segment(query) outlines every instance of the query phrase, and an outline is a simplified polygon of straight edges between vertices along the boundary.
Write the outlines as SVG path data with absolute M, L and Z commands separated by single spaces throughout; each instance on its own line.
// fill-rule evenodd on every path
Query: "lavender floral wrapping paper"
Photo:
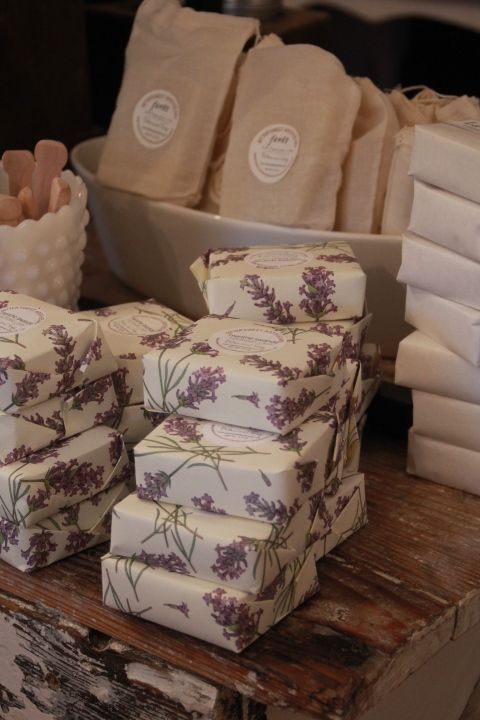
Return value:
M 381 358 L 381 354 L 380 347 L 373 343 L 365 343 L 362 347 L 360 356 L 361 370 L 361 383 L 355 399 L 355 415 L 358 423 L 364 417 L 380 386 L 381 382 L 380 362 Z
M 144 355 L 145 408 L 157 412 L 177 412 L 183 415 L 228 423 L 235 417 L 235 425 L 284 434 L 295 428 L 327 403 L 346 374 L 345 367 L 348 359 L 358 359 L 368 326 L 369 316 L 357 322 L 319 323 L 275 326 L 234 319 L 209 316 L 198 321 L 181 332 L 161 350 Z
M 28 572 L 48 565 L 54 562 L 109 540 L 112 508 L 128 494 L 128 489 L 125 481 L 120 480 L 108 489 L 88 499 L 67 508 L 29 528 L 23 527 L 4 519 L 0 519 L 0 559 L 22 571 Z
M 123 408 L 119 422 L 116 426 L 117 430 L 122 433 L 127 449 L 132 448 L 142 440 L 157 426 L 166 419 L 167 415 L 163 413 L 148 412 L 142 403 L 137 405 L 130 405 Z
M 325 320 L 358 318 L 363 315 L 365 300 L 366 277 L 348 243 L 336 242 L 332 243 L 257 247 L 210 251 L 193 263 L 191 270 L 199 285 L 210 313 L 220 315 L 227 313 L 234 317 L 279 325 Z
M 480 453 L 480 404 L 464 402 L 455 399 L 414 390 L 412 394 L 413 406 L 413 431 L 417 434 L 422 435 L 441 442 L 471 450 Z
M 344 379 L 330 403 L 288 434 L 282 435 L 172 414 L 135 448 L 135 465 L 137 493 L 141 499 L 172 503 L 208 511 L 282 524 L 299 509 L 304 502 L 321 490 L 332 477 L 341 477 L 352 440 L 357 440 L 353 410 L 353 393 L 358 384 L 358 364 L 347 360 Z
M 0 412 L 15 413 L 22 407 L 31 407 L 45 401 L 54 396 L 59 396 L 115 371 L 117 365 L 103 337 L 96 321 L 86 318 L 80 318 L 66 310 L 27 296 L 9 291 L 0 291 Z
M 192 321 L 153 300 L 127 303 L 79 313 L 78 317 L 95 319 L 99 324 L 106 340 L 117 362 L 119 368 L 114 377 L 118 399 L 122 407 L 143 403 L 143 356 L 153 349 L 161 349 L 167 341 L 173 338 L 184 328 L 190 325 Z
M 408 442 L 407 472 L 429 480 L 465 491 L 480 496 L 480 453 L 472 450 L 447 443 L 419 434 L 414 430 L 410 428 Z
M 220 583 L 214 583 L 158 568 L 151 567 L 137 560 L 108 555 L 102 557 L 103 604 L 113 608 L 193 636 L 238 653 L 319 590 L 314 554 L 311 548 L 283 569 L 272 584 L 258 596 Z
M 283 568 L 301 554 L 312 544 L 326 537 L 354 495 L 361 492 L 359 481 L 348 478 L 344 481 L 334 478 L 327 486 L 313 496 L 282 524 L 271 523 L 212 513 L 162 502 L 145 502 L 133 494 L 117 505 L 113 514 L 110 552 L 114 555 L 134 558 L 150 566 L 197 577 L 213 582 L 219 582 L 256 594 L 270 585 Z M 355 505 L 360 504 L 355 497 Z
M 22 460 L 14 461 L 0 468 L 0 517 L 14 523 L 28 528 L 61 510 L 91 497 L 105 489 L 114 480 L 129 479 L 131 470 L 121 434 L 101 425 L 70 438 L 62 440 L 39 452 L 30 454 Z M 121 474 L 122 470 L 125 474 L 125 479 Z
M 112 374 L 86 384 L 83 388 L 68 392 L 63 396 L 55 397 L 31 408 L 19 408 L 16 414 L 0 413 L 0 465 L 8 464 L 14 460 L 19 460 L 30 453 L 45 448 L 53 442 L 82 432 L 100 424 L 115 426 L 120 420 L 120 410 L 113 384 Z

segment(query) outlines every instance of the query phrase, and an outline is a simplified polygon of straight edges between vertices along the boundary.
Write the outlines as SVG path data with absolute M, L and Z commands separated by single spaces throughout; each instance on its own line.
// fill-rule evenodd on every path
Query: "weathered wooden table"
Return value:
M 6 720 L 97 720 L 133 718 L 140 720 L 211 718 L 215 719 L 266 718 L 266 705 L 293 709 L 323 720 L 354 720 L 450 643 L 480 627 L 480 498 L 404 475 L 406 419 L 400 419 L 400 409 L 380 399 L 365 435 L 362 465 L 367 477 L 369 524 L 318 564 L 321 592 L 238 656 L 195 639 L 102 607 L 99 557 L 106 547 L 82 554 L 28 576 L 0 563 L 0 717 Z

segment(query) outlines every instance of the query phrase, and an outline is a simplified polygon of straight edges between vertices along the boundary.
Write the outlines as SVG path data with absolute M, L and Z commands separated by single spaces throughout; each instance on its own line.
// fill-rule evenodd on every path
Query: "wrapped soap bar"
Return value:
M 480 311 L 410 286 L 407 290 L 406 299 L 406 321 L 425 334 L 474 365 L 480 366 Z
M 476 261 L 480 262 L 480 204 L 474 202 L 419 181 L 415 180 L 414 185 L 414 197 L 409 226 L 409 231 L 441 245 L 454 252 Z
M 480 368 L 473 365 L 420 332 L 416 331 L 403 340 L 400 344 L 395 367 L 395 383 L 410 388 L 474 403 L 480 403 Z
M 143 403 L 143 355 L 153 349 L 161 349 L 167 341 L 176 336 L 180 330 L 192 323 L 190 320 L 170 309 L 152 300 L 141 302 L 132 302 L 79 313 L 77 317 L 93 318 L 97 321 L 114 356 L 119 368 L 114 377 L 115 387 L 121 407 Z
M 450 445 L 454 445 L 480 453 L 480 404 L 464 402 L 455 399 L 414 390 L 412 394 L 413 404 L 413 429 L 415 433 Z
M 480 496 L 480 453 L 417 434 L 414 430 L 409 430 L 407 472 L 429 480 L 475 494 Z
M 480 123 L 478 119 L 425 125 L 417 125 L 415 129 L 415 138 L 411 161 L 410 172 L 415 178 L 480 204 Z
M 341 242 L 332 243 L 248 248 L 228 250 L 211 250 L 193 264 L 191 269 L 200 286 L 210 313 L 221 315 L 227 313 L 234 317 L 276 324 L 287 324 L 325 320 L 358 318 L 364 314 L 366 278 L 349 244 Z
M 121 480 L 108 489 L 88 499 L 64 509 L 32 526 L 27 528 L 4 519 L 0 518 L 0 559 L 22 571 L 28 572 L 51 564 L 56 561 L 107 541 L 110 534 L 111 512 L 114 506 L 128 494 L 126 482 Z
M 313 550 L 309 549 L 284 568 L 272 584 L 261 593 L 257 595 L 233 588 L 226 584 L 208 581 L 159 568 L 153 568 L 142 562 L 109 554 L 102 558 L 102 583 L 104 604 L 115 609 L 132 614 L 223 647 L 237 653 L 241 651 L 315 593 L 319 588 Z
M 335 479 L 331 483 L 314 495 L 283 523 L 279 524 L 207 512 L 179 505 L 174 505 L 161 501 L 145 502 L 133 494 L 116 506 L 112 524 L 111 554 L 127 557 L 134 557 L 150 566 L 194 576 L 213 582 L 223 582 L 252 593 L 259 593 L 274 580 L 283 567 L 300 555 L 308 546 L 328 533 L 332 525 L 352 496 L 355 489 Z
M 14 414 L 0 412 L 0 466 L 21 459 L 26 455 L 46 447 L 57 440 L 75 435 L 100 424 L 114 426 L 118 423 L 120 412 L 111 374 L 92 382 L 79 389 L 67 392 L 62 396 L 54 397 L 33 407 L 21 408 Z
M 220 423 L 204 421 L 173 414 L 146 437 L 135 449 L 135 460 L 137 491 L 139 498 L 177 504 L 209 511 L 281 524 L 285 523 L 308 498 L 320 491 L 331 477 L 341 477 L 347 448 L 351 414 L 351 390 L 355 377 L 353 373 L 340 391 L 344 400 L 338 402 L 339 411 L 331 412 L 327 407 L 287 434 L 281 435 Z
M 480 264 L 430 241 L 409 233 L 403 235 L 402 248 L 402 262 L 397 278 L 399 282 L 405 283 L 472 308 L 480 309 Z
M 62 395 L 71 390 L 113 372 L 117 366 L 97 324 L 94 320 L 79 317 L 66 310 L 12 291 L 0 291 L 0 411 L 14 413 L 21 407 L 31 407 L 54 396 Z
M 65 508 L 75 504 L 102 491 L 113 481 L 123 479 L 122 472 L 129 476 L 130 470 L 121 434 L 101 425 L 71 438 L 62 440 L 39 452 L 29 454 L 27 458 L 0 467 L 0 517 L 22 526 L 29 527 Z
M 125 442 L 127 446 L 136 444 L 142 440 L 168 416 L 162 413 L 148 412 L 142 404 L 138 405 L 131 405 L 124 407 L 122 413 L 120 421 L 116 429 L 122 433 Z
M 358 358 L 368 323 L 368 317 L 356 323 L 273 326 L 229 318 L 206 317 L 187 328 L 161 350 L 144 355 L 145 408 L 158 412 L 173 412 L 220 422 L 230 422 L 234 417 L 236 425 L 286 434 L 328 402 L 345 369 L 346 360 Z

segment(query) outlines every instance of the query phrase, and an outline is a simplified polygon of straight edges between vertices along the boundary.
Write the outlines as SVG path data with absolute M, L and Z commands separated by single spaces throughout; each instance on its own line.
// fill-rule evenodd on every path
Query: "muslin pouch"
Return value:
M 231 127 L 231 118 L 238 81 L 239 70 L 246 57 L 246 53 L 242 53 L 237 63 L 219 121 L 213 153 L 208 170 L 207 177 L 198 209 L 215 214 L 219 212 L 221 189 L 225 156 L 228 145 Z M 268 47 L 282 46 L 283 42 L 280 37 L 272 33 L 262 38 L 256 45 L 257 50 Z
M 190 8 L 181 8 L 177 0 L 144 0 L 137 12 L 127 49 L 124 75 L 117 103 L 101 158 L 97 175 L 100 182 L 109 186 L 181 205 L 192 206 L 198 203 L 213 149 L 215 133 L 239 56 L 247 41 L 258 33 L 258 22 L 252 19 L 195 11 Z
M 390 94 L 390 99 L 397 115 L 400 127 L 408 126 L 412 126 L 416 124 L 428 123 L 433 121 L 434 110 L 431 103 L 431 92 L 426 87 L 422 92 L 425 94 L 417 94 L 416 98 L 409 98 L 406 93 L 413 88 L 406 88 L 402 89 L 394 89 Z
M 408 227 L 413 199 L 413 178 L 408 175 L 414 139 L 414 127 L 403 127 L 396 135 L 388 179 L 382 218 L 381 233 L 399 235 Z
M 451 122 L 470 119 L 480 119 L 480 110 L 478 97 L 477 98 L 464 95 L 453 99 L 443 106 L 436 108 L 435 119 L 438 122 Z
M 361 92 L 361 104 L 353 127 L 352 142 L 343 170 L 342 184 L 337 201 L 336 229 L 340 231 L 366 233 L 379 232 L 380 228 L 389 169 L 393 150 L 394 136 L 399 129 L 398 121 L 389 98 L 367 78 L 355 78 Z
M 334 226 L 337 193 L 341 183 L 342 166 L 349 148 L 353 126 L 360 102 L 360 90 L 354 81 L 347 76 L 341 63 L 331 54 L 317 47 L 308 45 L 288 45 L 250 51 L 240 73 L 229 144 L 226 153 L 219 214 L 229 217 L 284 225 L 329 230 Z

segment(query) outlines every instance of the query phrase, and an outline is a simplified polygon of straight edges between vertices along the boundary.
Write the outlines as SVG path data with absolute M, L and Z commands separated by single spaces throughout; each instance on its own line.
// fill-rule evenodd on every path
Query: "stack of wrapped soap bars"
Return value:
M 365 278 L 348 244 L 212 251 L 192 267 L 203 289 L 210 314 L 181 330 L 143 357 L 145 410 L 167 415 L 134 449 L 137 492 L 115 506 L 110 553 L 102 559 L 103 596 L 105 604 L 239 652 L 319 589 L 315 561 L 366 523 L 364 479 L 358 472 L 359 426 L 376 387 L 377 348 L 364 343 L 369 318 L 364 316 Z
M 480 416 L 480 124 L 477 120 L 456 123 L 416 126 L 410 173 L 414 176 L 414 201 L 408 234 L 404 236 L 402 264 L 398 278 L 407 284 L 406 318 L 417 330 L 400 343 L 396 366 L 396 382 L 413 389 L 414 423 L 409 436 L 408 469 L 419 476 L 480 495 L 480 435 L 478 431 Z

